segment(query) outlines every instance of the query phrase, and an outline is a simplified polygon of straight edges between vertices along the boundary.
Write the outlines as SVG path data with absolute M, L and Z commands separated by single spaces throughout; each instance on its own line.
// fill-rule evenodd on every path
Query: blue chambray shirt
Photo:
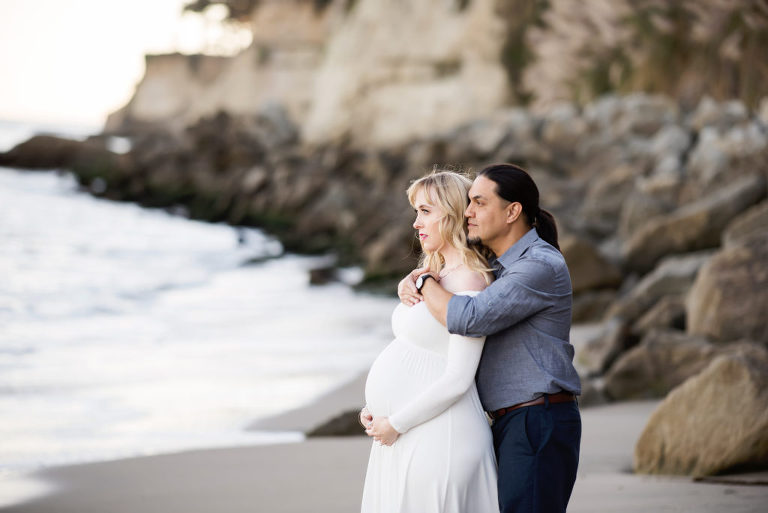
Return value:
M 494 262 L 496 270 L 496 280 L 476 296 L 455 295 L 447 305 L 447 328 L 450 333 L 474 337 L 487 336 L 476 378 L 480 398 L 485 411 L 492 411 L 537 398 L 545 393 L 556 393 L 564 390 L 577 394 L 581 393 L 580 379 L 573 365 L 574 349 L 569 340 L 571 321 L 572 293 L 570 276 L 564 259 L 559 251 L 539 237 L 534 227 Z

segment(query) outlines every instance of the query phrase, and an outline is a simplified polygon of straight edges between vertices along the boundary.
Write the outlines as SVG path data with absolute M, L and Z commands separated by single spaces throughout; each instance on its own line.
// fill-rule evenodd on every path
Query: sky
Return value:
M 190 13 L 182 16 L 182 6 L 189 0 L 0 0 L 0 120 L 26 121 L 38 123 L 101 126 L 109 113 L 118 109 L 128 101 L 144 72 L 144 54 L 149 53 L 166 53 L 176 51 L 192 53 L 211 48 L 211 41 L 220 36 L 221 26 L 214 21 L 224 14 L 219 10 L 211 10 L 206 17 Z M 244 45 L 242 32 L 237 42 Z

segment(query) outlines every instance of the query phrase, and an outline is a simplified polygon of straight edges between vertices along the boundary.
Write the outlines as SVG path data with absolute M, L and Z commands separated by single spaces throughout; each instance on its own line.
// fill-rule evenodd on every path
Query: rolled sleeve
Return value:
M 464 295 L 454 295 L 449 301 L 447 308 L 446 319 L 446 324 L 448 331 L 452 334 L 467 336 L 467 328 L 471 323 L 469 317 L 471 314 L 471 309 L 470 305 L 472 297 Z
M 471 337 L 488 336 L 503 330 L 520 322 L 551 305 L 557 295 L 552 289 L 551 268 L 538 262 L 529 262 L 522 270 L 502 276 L 481 292 L 475 296 L 455 296 L 449 300 L 446 317 L 446 325 L 450 333 Z

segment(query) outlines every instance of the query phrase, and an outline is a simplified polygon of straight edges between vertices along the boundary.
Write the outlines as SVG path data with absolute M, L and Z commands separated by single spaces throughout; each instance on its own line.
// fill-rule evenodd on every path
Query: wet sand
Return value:
M 366 437 L 312 438 L 301 443 L 190 451 L 181 453 L 52 468 L 37 473 L 32 477 L 52 486 L 48 493 L 17 505 L 0 508 L 3 513 L 111 513 L 198 512 L 341 513 L 358 511 L 370 443 Z M 630 473 L 634 443 L 658 401 L 615 404 L 584 409 L 582 451 L 579 474 L 569 509 L 573 513 L 658 512 L 763 513 L 768 503 L 768 486 L 695 482 L 688 478 L 639 476 Z M 362 397 L 362 379 L 358 379 L 298 410 L 253 424 L 252 429 L 308 429 L 357 403 Z M 766 482 L 766 474 L 758 474 L 755 482 Z

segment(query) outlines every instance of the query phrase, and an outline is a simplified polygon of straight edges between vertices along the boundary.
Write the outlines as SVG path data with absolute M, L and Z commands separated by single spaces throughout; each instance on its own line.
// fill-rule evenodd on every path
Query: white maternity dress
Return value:
M 474 379 L 484 340 L 452 335 L 428 311 L 422 301 L 411 308 L 399 303 L 392 315 L 392 325 L 395 338 L 375 360 L 369 372 L 365 389 L 367 407 L 374 416 L 386 416 L 401 435 L 391 447 L 374 442 L 371 450 L 362 501 L 361 513 L 498 513 L 496 466 L 491 432 L 479 400 Z

